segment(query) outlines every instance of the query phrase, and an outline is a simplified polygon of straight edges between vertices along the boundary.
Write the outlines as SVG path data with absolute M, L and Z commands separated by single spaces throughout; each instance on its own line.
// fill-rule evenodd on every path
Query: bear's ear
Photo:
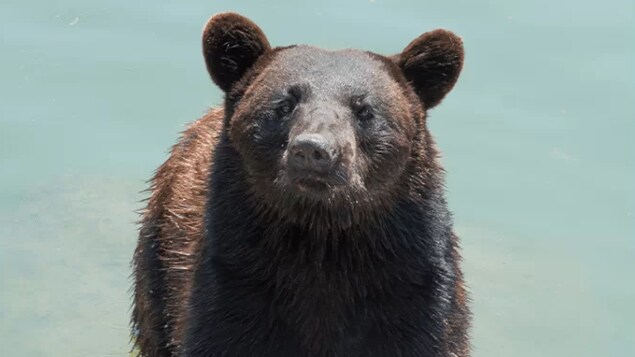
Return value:
M 256 61 L 259 57 L 270 49 L 270 45 L 266 37 L 260 28 L 250 20 L 240 15 L 233 13 L 220 13 L 210 18 L 204 28 L 202 37 L 203 51 L 207 69 L 213 80 L 223 91 L 228 92 L 232 87 Z
M 458 36 L 451 32 L 442 29 L 438 29 L 423 34 L 410 43 L 402 52 L 392 58 L 401 70 L 406 78 L 411 84 L 427 109 L 436 106 L 454 86 L 459 76 L 463 65 L 464 53 L 462 41 Z

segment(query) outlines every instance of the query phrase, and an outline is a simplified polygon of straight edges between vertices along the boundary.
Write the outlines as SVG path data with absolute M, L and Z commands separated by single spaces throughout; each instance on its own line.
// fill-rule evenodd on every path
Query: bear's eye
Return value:
M 286 98 L 282 100 L 277 104 L 276 110 L 280 116 L 285 116 L 291 113 L 294 109 L 296 105 L 296 100 L 292 97 L 288 98 Z
M 361 98 L 357 98 L 353 100 L 352 107 L 355 115 L 358 119 L 362 121 L 366 121 L 372 119 L 374 115 L 373 110 L 370 105 L 363 102 Z
M 372 118 L 373 116 L 373 112 L 369 105 L 365 105 L 358 109 L 356 114 L 359 119 L 364 120 L 368 120 Z

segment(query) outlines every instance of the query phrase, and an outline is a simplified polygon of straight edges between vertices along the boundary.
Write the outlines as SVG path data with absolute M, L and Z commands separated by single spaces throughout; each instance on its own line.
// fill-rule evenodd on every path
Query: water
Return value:
M 431 126 L 444 153 L 449 199 L 463 243 L 466 275 L 472 291 L 474 356 L 635 356 L 635 281 L 635 90 L 635 4 L 627 0 L 592 2 L 538 0 L 533 2 L 481 1 L 426 2 L 418 1 L 324 1 L 291 5 L 283 1 L 144 1 L 2 0 L 0 12 L 0 356 L 126 356 L 129 349 L 129 263 L 136 240 L 135 213 L 150 174 L 166 157 L 167 150 L 185 124 L 221 102 L 221 94 L 208 79 L 200 53 L 200 30 L 210 14 L 228 10 L 239 11 L 260 24 L 273 44 L 310 43 L 330 48 L 357 47 L 394 54 L 422 32 L 438 27 L 450 28 L 464 37 L 467 52 L 466 67 L 458 85 L 441 106 L 431 112 Z

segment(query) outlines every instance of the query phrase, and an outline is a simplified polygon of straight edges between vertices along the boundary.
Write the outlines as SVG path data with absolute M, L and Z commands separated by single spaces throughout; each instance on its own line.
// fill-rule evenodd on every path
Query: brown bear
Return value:
M 134 257 L 134 306 L 132 320 L 137 349 L 141 356 L 332 357 L 464 357 L 469 355 L 468 331 L 469 316 L 457 242 L 444 195 L 443 170 L 436 159 L 439 155 L 426 124 L 426 111 L 436 106 L 453 87 L 464 63 L 461 38 L 445 30 L 428 31 L 410 43 L 401 53 L 389 57 L 361 50 L 327 50 L 309 46 L 271 47 L 261 29 L 248 19 L 230 12 L 211 17 L 203 32 L 203 53 L 212 80 L 226 93 L 223 109 L 214 109 L 191 125 L 152 179 L 150 200 L 143 214 L 138 245 Z

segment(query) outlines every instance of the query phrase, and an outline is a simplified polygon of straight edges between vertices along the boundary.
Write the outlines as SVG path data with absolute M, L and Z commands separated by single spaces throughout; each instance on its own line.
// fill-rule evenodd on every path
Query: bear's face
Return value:
M 318 200 L 332 200 L 342 196 L 362 194 L 390 187 L 408 159 L 416 126 L 409 109 L 409 103 L 400 86 L 387 72 L 383 63 L 364 52 L 351 50 L 331 51 L 305 46 L 298 46 L 279 51 L 248 87 L 235 107 L 230 122 L 230 138 L 242 156 L 249 175 L 272 185 L 266 190 L 275 189 Z
M 272 49 L 262 31 L 249 20 L 239 15 L 227 13 L 214 16 L 208 23 L 203 34 L 204 53 L 209 72 L 216 83 L 227 93 L 226 126 L 230 141 L 240 155 L 254 192 L 274 200 L 289 200 L 305 202 L 321 202 L 329 206 L 351 205 L 355 202 L 372 200 L 379 201 L 393 190 L 412 155 L 417 135 L 422 135 L 426 110 L 438 104 L 455 83 L 461 68 L 463 55 L 461 42 L 455 35 L 443 30 L 426 33 L 411 43 L 401 54 L 391 57 L 355 50 L 331 51 L 308 46 L 296 46 Z

